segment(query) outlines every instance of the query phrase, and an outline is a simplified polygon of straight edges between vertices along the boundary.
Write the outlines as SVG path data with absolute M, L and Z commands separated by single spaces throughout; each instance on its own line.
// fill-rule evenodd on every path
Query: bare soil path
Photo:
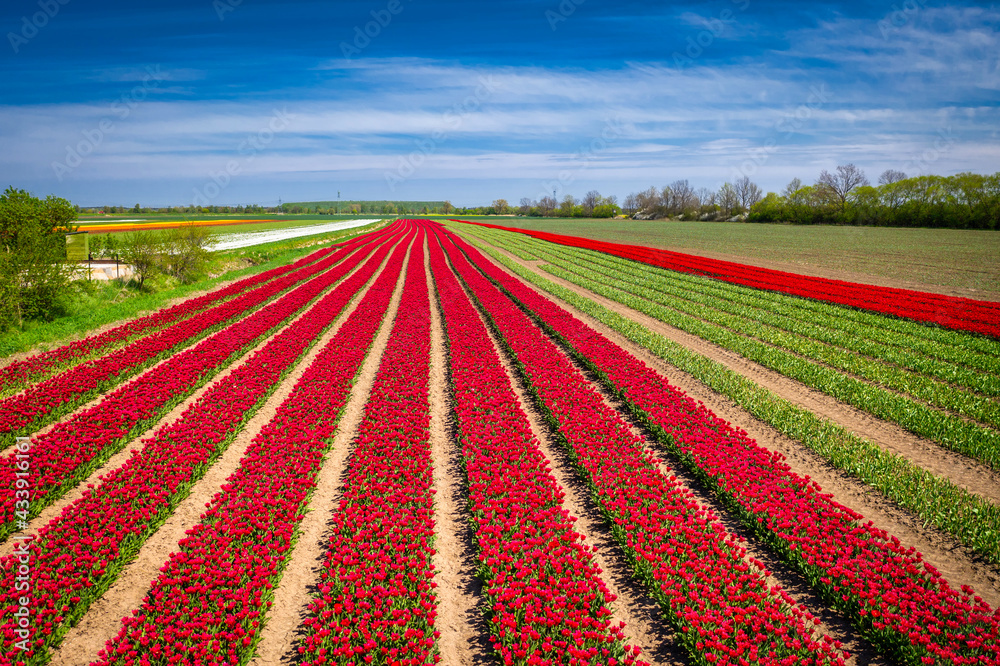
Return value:
M 367 402 L 398 311 L 408 261 L 415 260 L 412 247 L 405 260 L 383 321 L 357 377 L 341 414 L 336 435 L 316 480 L 316 487 L 307 507 L 307 512 L 297 528 L 297 540 L 289 556 L 286 568 L 278 586 L 251 664 L 257 666 L 297 663 L 298 655 L 296 645 L 302 623 L 308 616 L 308 605 L 319 580 L 328 541 L 327 533 L 331 514 L 335 511 L 342 496 L 343 480 L 359 425 L 364 417 L 364 407 Z M 340 324 L 355 310 L 366 288 L 362 288 L 350 309 L 340 318 Z

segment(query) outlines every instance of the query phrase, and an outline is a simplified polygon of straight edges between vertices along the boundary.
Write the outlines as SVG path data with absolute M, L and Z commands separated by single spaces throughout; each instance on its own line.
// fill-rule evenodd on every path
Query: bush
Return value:
M 65 234 L 77 228 L 72 223 L 78 218 L 75 209 L 67 200 L 49 195 L 45 200 L 38 199 L 26 191 L 9 187 L 0 198 L 0 330 L 23 326 L 24 319 L 52 320 L 61 306 L 61 298 L 70 282 L 71 272 L 65 260 L 66 245 Z

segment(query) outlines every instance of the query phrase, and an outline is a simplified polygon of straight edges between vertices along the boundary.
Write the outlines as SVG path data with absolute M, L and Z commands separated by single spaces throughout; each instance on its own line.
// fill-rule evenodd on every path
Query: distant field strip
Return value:
M 380 220 L 362 219 L 356 219 L 325 224 L 270 231 L 247 233 L 229 233 L 218 236 L 219 240 L 211 248 L 216 251 L 222 251 L 254 246 L 269 243 L 344 230 L 371 224 Z

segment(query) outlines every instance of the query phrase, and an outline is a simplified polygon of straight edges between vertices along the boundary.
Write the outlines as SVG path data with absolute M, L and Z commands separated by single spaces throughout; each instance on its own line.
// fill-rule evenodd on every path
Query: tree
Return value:
M 506 215 L 509 211 L 509 205 L 506 200 L 501 198 L 494 201 L 492 206 L 497 215 Z
M 209 248 L 214 241 L 210 230 L 204 226 L 190 224 L 170 231 L 161 245 L 162 254 L 161 265 L 161 270 L 186 284 L 192 282 L 202 274 L 210 256 Z
M 752 207 L 762 199 L 763 194 L 759 186 L 752 182 L 748 176 L 744 176 L 737 180 L 734 187 L 739 205 L 745 212 L 749 212 Z
M 123 235 L 120 252 L 123 261 L 133 267 L 135 273 L 138 278 L 140 287 L 144 286 L 146 279 L 158 272 L 159 246 L 153 233 L 149 231 L 135 231 Z
M 802 181 L 797 177 L 792 179 L 782 192 L 781 194 L 784 198 L 789 199 L 793 198 L 798 191 L 802 188 Z
M 0 328 L 21 327 L 26 318 L 50 319 L 55 313 L 71 279 L 71 273 L 65 261 L 66 243 L 65 234 L 78 229 L 73 223 L 77 218 L 76 209 L 65 199 L 49 196 L 44 200 L 38 199 L 26 191 L 9 187 L 0 197 Z
M 662 213 L 663 205 L 663 199 L 661 193 L 655 187 L 651 187 L 646 190 L 638 193 L 637 195 L 639 206 L 639 211 L 643 214 L 649 216 L 655 216 Z
M 886 169 L 879 177 L 878 181 L 880 185 L 886 185 L 898 182 L 903 180 L 907 177 L 906 173 L 898 170 Z
M 586 216 L 592 216 L 594 209 L 601 201 L 601 196 L 599 192 L 595 190 L 592 190 L 587 192 L 580 202 Z
M 839 203 L 842 211 L 846 210 L 847 199 L 851 192 L 859 186 L 869 185 L 869 182 L 863 171 L 852 163 L 845 165 L 837 166 L 835 175 L 823 169 L 817 184 L 831 194 L 831 198 Z
M 623 211 L 630 217 L 636 214 L 640 209 L 639 196 L 634 193 L 630 193 L 624 199 L 622 207 Z
M 559 207 L 559 212 L 562 217 L 572 217 L 574 207 L 576 204 L 575 198 L 571 195 L 567 194 L 564 197 Z
M 529 215 L 532 208 L 536 206 L 536 204 L 531 198 L 527 197 L 522 197 L 519 204 L 518 210 L 519 214 L 524 215 Z
M 446 215 L 451 214 L 454 208 L 451 202 L 447 200 L 443 202 L 442 208 L 442 212 Z
M 727 182 L 720 187 L 717 199 L 719 205 L 727 217 L 731 217 L 739 204 L 739 198 L 735 187 L 731 183 Z
M 544 216 L 548 216 L 552 215 L 557 205 L 557 201 L 554 197 L 546 196 L 539 201 L 539 208 Z
M 677 180 L 668 187 L 664 189 L 664 202 L 666 206 L 668 215 L 677 215 L 694 210 L 697 206 L 696 198 L 694 190 L 687 180 Z

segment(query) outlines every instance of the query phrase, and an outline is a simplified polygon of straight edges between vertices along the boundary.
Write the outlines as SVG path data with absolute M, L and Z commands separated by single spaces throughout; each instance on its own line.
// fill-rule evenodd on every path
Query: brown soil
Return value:
M 924 559 L 939 569 L 953 587 L 969 584 L 993 607 L 1000 605 L 1000 569 L 983 562 L 980 557 L 948 535 L 924 524 L 922 520 L 904 510 L 854 477 L 838 470 L 798 442 L 785 436 L 766 424 L 759 421 L 733 402 L 708 388 L 698 380 L 668 364 L 596 320 L 529 284 L 528 286 L 558 304 L 662 374 L 674 385 L 696 400 L 702 401 L 713 413 L 743 429 L 763 447 L 786 455 L 786 461 L 797 474 L 808 475 L 817 482 L 840 503 L 863 515 L 876 526 L 898 537 L 905 545 L 914 547 L 923 554 Z M 888 437 L 879 427 L 890 430 L 894 427 L 869 417 L 856 419 L 854 429 L 883 445 L 882 440 L 871 436 Z M 575 286 L 564 285 L 626 316 L 632 317 L 632 313 L 618 303 L 603 302 L 601 298 Z M 968 488 L 971 484 L 962 482 L 962 471 L 946 476 Z M 948 453 L 935 446 L 932 453 L 939 457 Z M 812 410 L 811 405 L 801 400 L 791 400 Z M 869 424 L 877 426 L 874 433 L 867 428 Z M 792 390 L 786 399 L 794 398 L 797 394 Z M 545 278 L 558 282 L 554 277 L 544 273 Z M 725 363 L 723 356 L 718 354 L 715 359 Z M 643 324 L 647 323 L 636 316 L 635 320 Z M 820 403 L 832 400 L 826 396 Z M 757 376 L 749 374 L 751 378 L 757 381 Z M 702 349 L 691 345 L 698 352 Z
M 451 435 L 454 425 L 450 412 L 450 390 L 447 377 L 448 365 L 442 316 L 434 297 L 435 289 L 429 263 L 429 256 L 425 255 L 425 267 L 431 298 L 430 440 L 434 471 L 436 546 L 434 561 L 438 615 L 434 624 L 440 635 L 438 643 L 443 664 L 465 666 L 494 663 L 495 659 L 489 638 L 481 580 L 476 574 L 477 558 L 467 505 L 468 497 L 464 482 L 463 463 L 459 446 Z
M 662 619 L 660 606 L 646 593 L 643 584 L 634 578 L 627 557 L 618 545 L 591 498 L 585 486 L 578 478 L 571 464 L 550 433 L 506 355 L 501 349 L 493 332 L 487 326 L 487 333 L 491 339 L 522 409 L 527 417 L 533 434 L 539 443 L 539 448 L 560 488 L 565 494 L 563 505 L 575 520 L 574 529 L 584 537 L 583 544 L 599 548 L 592 556 L 602 573 L 602 580 L 617 600 L 608 606 L 612 613 L 611 624 L 624 623 L 625 644 L 641 647 L 642 658 L 654 665 L 678 665 L 688 663 L 684 650 L 673 642 L 674 630 Z
M 717 252 L 676 247 L 665 247 L 661 249 L 726 261 L 757 266 L 770 269 L 811 276 L 893 288 L 905 289 L 980 300 L 1000 301 L 1000 291 L 994 290 L 942 285 L 936 285 L 884 276 L 832 268 L 805 262 L 794 262 L 757 258 L 749 259 L 743 256 Z
M 328 541 L 327 533 L 331 514 L 336 510 L 342 495 L 342 484 L 357 429 L 364 416 L 364 408 L 369 396 L 397 313 L 406 271 L 405 262 L 382 324 L 374 340 L 341 414 L 336 434 L 317 478 L 317 485 L 307 507 L 305 516 L 297 527 L 297 541 L 288 558 L 286 569 L 276 590 L 272 606 L 266 618 L 261 637 L 251 664 L 255 666 L 297 663 L 296 645 L 302 621 L 308 617 L 308 604 L 319 580 Z M 337 329 L 357 307 L 366 288 L 364 288 L 338 322 Z M 384 270 L 384 263 L 378 274 Z
M 947 450 L 930 440 L 918 436 L 893 423 L 878 418 L 798 382 L 694 335 L 668 325 L 643 313 L 538 269 L 539 262 L 525 262 L 499 248 L 508 257 L 551 281 L 641 324 L 650 330 L 687 348 L 722 364 L 786 400 L 846 428 L 892 452 L 905 457 L 915 464 L 995 503 L 1000 504 L 1000 473 L 964 455 Z
M 53 663 L 81 666 L 91 663 L 108 641 L 119 632 L 122 619 L 140 606 L 160 570 L 187 531 L 201 520 L 206 505 L 238 468 L 253 439 L 276 414 L 279 407 L 288 397 L 305 371 L 339 329 L 348 314 L 356 306 L 355 302 L 342 314 L 309 352 L 299 361 L 274 392 L 251 418 L 217 461 L 193 487 L 189 495 L 159 529 L 143 546 L 135 560 L 127 565 L 108 591 L 91 606 L 78 625 L 71 630 L 53 654 Z M 307 311 L 298 315 L 293 321 L 308 315 Z

